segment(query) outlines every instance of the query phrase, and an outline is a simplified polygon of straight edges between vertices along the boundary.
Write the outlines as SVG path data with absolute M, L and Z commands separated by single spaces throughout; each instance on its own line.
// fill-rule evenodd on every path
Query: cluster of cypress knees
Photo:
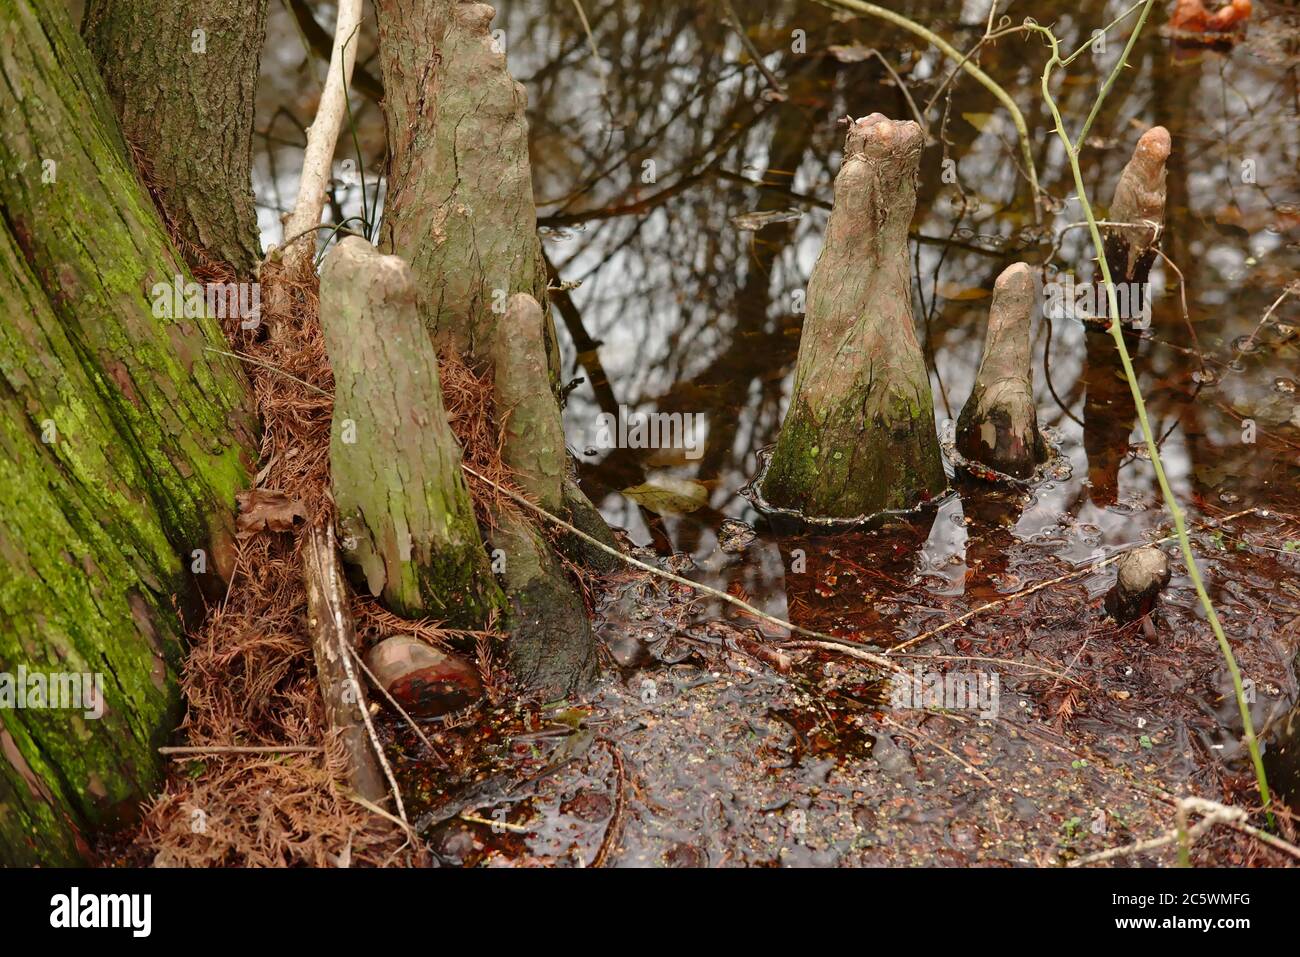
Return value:
M 936 433 L 928 370 L 914 331 L 908 229 L 916 204 L 916 183 L 925 134 L 914 121 L 893 121 L 877 113 L 850 123 L 822 251 L 811 276 L 791 403 L 761 484 L 763 499 L 770 505 L 818 518 L 845 519 L 916 508 L 942 493 L 948 487 Z M 1034 270 L 1018 261 L 999 274 L 994 287 L 987 334 L 974 387 L 957 423 L 956 447 L 971 473 L 1028 479 L 1050 453 L 1038 426 L 1032 388 L 1030 324 L 1040 294 Z M 1106 256 L 1114 282 L 1144 284 L 1154 258 L 1164 215 L 1165 165 L 1171 142 L 1163 126 L 1146 131 L 1118 182 L 1108 221 L 1127 225 L 1107 227 Z
M 918 124 L 873 114 L 850 123 L 823 247 L 811 276 L 791 404 L 759 486 L 764 504 L 815 519 L 847 520 L 919 508 L 947 490 L 947 482 L 936 431 L 928 371 L 914 332 L 908 230 L 916 205 L 916 184 L 925 135 Z M 957 469 L 983 480 L 1030 480 L 1051 452 L 1039 429 L 1033 395 L 1029 326 L 1041 292 L 1034 269 L 1023 261 L 1008 266 L 995 281 L 986 338 L 973 389 L 959 416 L 956 433 Z M 1170 135 L 1158 125 L 1144 133 L 1119 178 L 1109 211 L 1103 248 L 1113 283 L 1144 290 L 1163 227 Z M 1105 607 L 1119 621 L 1148 620 L 1156 596 L 1171 578 L 1168 558 L 1158 548 L 1146 547 L 1124 555 Z

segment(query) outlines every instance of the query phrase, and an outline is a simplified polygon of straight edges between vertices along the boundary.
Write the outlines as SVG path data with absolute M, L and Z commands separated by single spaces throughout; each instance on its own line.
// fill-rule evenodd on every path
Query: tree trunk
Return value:
M 529 157 L 525 90 L 510 77 L 503 48 L 489 31 L 494 9 L 486 4 L 438 0 L 377 0 L 380 52 L 391 157 L 382 246 L 409 261 L 421 288 L 421 313 L 439 349 L 451 349 L 477 367 L 484 364 L 510 296 L 524 291 L 546 307 L 547 277 L 538 241 Z M 552 378 L 558 374 L 558 348 L 548 316 L 547 351 Z
M 1146 316 L 1149 300 L 1145 286 L 1154 260 L 1164 221 L 1166 198 L 1166 164 L 1171 148 L 1170 134 L 1163 126 L 1150 128 L 1140 139 L 1131 159 L 1122 172 L 1107 217 L 1109 222 L 1134 224 L 1145 223 L 1154 224 L 1105 227 L 1104 250 L 1113 283 L 1127 285 L 1125 290 L 1116 289 L 1122 319 L 1129 325 Z M 1108 301 L 1100 288 L 1098 315 L 1108 316 Z
M 207 318 L 155 314 L 152 284 L 188 278 L 147 196 L 127 164 L 125 146 L 90 58 L 57 5 L 18 0 L 0 8 L 4 50 L 0 91 L 0 204 L 5 212 L 0 241 L 0 416 L 0 494 L 7 505 L 0 514 L 0 703 L 0 862 L 66 863 L 87 852 L 82 833 L 125 822 L 162 775 L 157 750 L 175 726 L 181 710 L 176 682 L 182 629 L 172 597 L 191 605 L 196 585 L 230 574 L 234 492 L 247 482 L 254 430 L 242 377 L 233 363 L 207 350 L 225 346 L 218 327 Z M 102 695 L 80 694 L 80 708 L 41 706 L 32 700 L 33 676 L 57 675 L 62 689 L 101 685 Z
M 347 237 L 329 253 L 321 270 L 320 318 L 335 381 L 334 421 L 331 440 L 331 474 L 347 561 L 360 567 L 370 591 L 395 613 L 410 617 L 435 617 L 462 627 L 482 627 L 501 602 L 480 537 L 461 465 L 461 450 L 449 426 L 441 392 L 436 355 L 416 311 L 416 284 L 409 267 L 399 257 L 382 255 L 360 237 Z
M 1048 453 L 1038 428 L 1032 388 L 1030 325 L 1035 299 L 1035 286 L 1029 265 L 1017 262 L 1003 271 L 995 283 L 988 330 L 974 388 L 959 417 L 956 440 L 958 451 L 969 460 L 1017 478 L 1029 478 Z
M 916 200 L 916 178 L 924 134 L 914 122 L 893 122 L 876 113 L 850 125 L 824 246 L 812 274 L 791 402 L 762 488 L 768 503 L 816 517 L 846 518 L 915 506 L 942 492 L 946 484 L 934 422 L 933 402 L 923 356 L 914 334 L 907 235 Z
M 184 241 L 187 260 L 197 269 L 208 259 L 229 264 L 241 276 L 251 275 L 261 255 L 251 178 L 252 135 L 258 74 L 265 31 L 267 0 L 210 0 L 198 6 L 190 0 L 88 0 L 82 32 L 99 67 L 127 139 L 140 150 L 165 216 Z

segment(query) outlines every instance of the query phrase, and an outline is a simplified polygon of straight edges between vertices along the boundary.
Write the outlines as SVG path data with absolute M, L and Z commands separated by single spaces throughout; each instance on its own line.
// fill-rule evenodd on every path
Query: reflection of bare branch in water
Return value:
M 620 406 L 708 414 L 709 440 L 702 459 L 681 463 L 687 473 L 712 483 L 714 505 L 749 478 L 755 449 L 775 439 L 802 321 L 791 295 L 804 288 L 820 244 L 842 137 L 835 118 L 878 111 L 900 118 L 911 115 L 908 91 L 936 139 L 923 158 L 916 219 L 914 278 L 928 357 L 941 399 L 955 412 L 971 387 L 989 302 L 943 293 L 989 287 L 992 277 L 1017 258 L 1040 266 L 1049 254 L 1044 238 L 1079 216 L 1065 203 L 1048 218 L 1050 233 L 1034 234 L 1022 199 L 1008 124 L 986 91 L 935 51 L 891 26 L 838 21 L 820 7 L 795 0 L 759 0 L 735 5 L 749 39 L 789 99 L 768 103 L 766 80 L 719 7 L 672 0 L 651 4 L 582 0 L 590 37 L 574 4 L 521 0 L 497 10 L 511 66 L 528 90 L 535 188 L 552 282 L 582 280 L 580 288 L 554 293 L 557 318 L 566 328 L 566 369 L 580 368 L 587 381 L 570 396 L 567 417 L 571 447 L 589 446 L 596 414 Z M 1238 475 L 1256 477 L 1236 421 L 1206 403 L 1207 394 L 1232 409 L 1247 410 L 1257 381 L 1288 373 L 1281 358 L 1262 348 L 1249 356 L 1246 370 L 1223 379 L 1233 340 L 1251 334 L 1296 263 L 1295 212 L 1300 133 L 1277 121 L 1271 103 L 1294 99 L 1295 73 L 1248 54 L 1180 61 L 1155 37 L 1141 41 L 1115 116 L 1102 116 L 1081 156 L 1088 190 L 1104 204 L 1139 129 L 1160 122 L 1174 130 L 1166 252 L 1186 274 L 1186 315 L 1176 290 L 1157 314 L 1143 384 L 1163 422 L 1173 469 L 1199 488 L 1203 464 L 1227 455 Z M 290 190 L 322 65 L 294 22 L 307 5 L 288 0 L 273 7 L 258 119 L 258 195 L 264 229 L 273 237 L 281 193 Z M 1043 323 L 1044 361 L 1036 364 L 1037 389 L 1070 448 L 1082 441 L 1086 350 L 1082 328 Z M 1032 129 L 1048 130 L 1033 65 L 1042 52 L 1016 36 L 980 45 L 979 63 L 1017 98 Z M 905 14 L 936 29 L 960 50 L 971 50 L 987 30 L 987 5 L 972 13 L 951 0 L 907 0 Z M 624 448 L 582 468 L 595 493 L 643 481 L 661 458 Z M 354 99 L 369 185 L 381 182 L 384 133 L 364 79 L 357 80 Z M 1035 143 L 1035 161 L 1046 193 L 1068 195 L 1070 175 L 1051 136 Z M 1042 0 L 1033 15 L 1068 26 L 1070 48 L 1085 44 L 1095 23 L 1064 0 Z M 1064 235 L 1052 261 L 1084 279 L 1092 269 L 1085 237 L 1077 230 Z M 791 209 L 803 218 L 745 233 L 730 222 L 737 214 Z M 1067 115 L 1088 109 L 1091 83 L 1056 90 Z M 1221 382 L 1191 400 L 1197 350 Z M 1140 463 L 1123 471 L 1124 498 L 1143 495 L 1149 480 Z M 358 190 L 338 183 L 334 216 L 359 213 Z M 1105 71 L 1113 52 L 1083 55 L 1076 66 Z M 1249 157 L 1267 174 L 1245 184 L 1238 168 Z M 373 17 L 361 37 L 362 63 L 374 48 Z M 1295 300 L 1287 300 L 1268 322 L 1291 318 Z M 954 160 L 958 183 L 943 181 L 944 158 Z M 806 33 L 806 53 L 791 48 L 795 28 Z M 1173 282 L 1173 269 L 1161 265 L 1155 280 Z M 1073 507 L 1065 490 L 1055 504 Z

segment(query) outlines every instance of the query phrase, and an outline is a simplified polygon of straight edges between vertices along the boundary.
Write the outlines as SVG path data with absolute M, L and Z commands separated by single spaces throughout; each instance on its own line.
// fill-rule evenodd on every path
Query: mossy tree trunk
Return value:
M 267 0 L 208 0 L 200 5 L 188 0 L 88 0 L 82 32 L 99 68 L 127 139 L 142 151 L 151 183 L 157 191 L 164 213 L 187 246 L 187 258 L 196 268 L 205 256 L 230 265 L 240 275 L 251 275 L 261 255 L 251 178 L 252 135 L 259 66 L 265 31 Z
M 891 121 L 877 113 L 850 124 L 824 244 L 810 280 L 792 398 L 763 486 L 763 495 L 772 505 L 800 510 L 807 516 L 845 518 L 916 506 L 943 491 L 946 484 L 934 422 L 933 404 L 926 365 L 914 332 L 907 235 L 916 200 L 916 177 L 924 137 L 917 123 Z
M 383 224 L 383 248 L 408 260 L 421 288 L 421 312 L 438 347 L 453 350 L 474 365 L 483 365 L 510 295 L 527 292 L 546 308 L 548 282 L 537 235 L 525 113 L 526 94 L 508 73 L 503 43 L 491 34 L 492 7 L 485 4 L 440 0 L 376 0 L 390 152 L 390 177 Z M 558 347 L 548 318 L 548 358 L 553 378 L 558 374 Z
M 995 283 L 987 334 L 974 388 L 958 419 L 956 440 L 958 450 L 968 459 L 1017 478 L 1028 478 L 1045 459 L 1048 451 L 1039 431 L 1033 396 L 1029 330 L 1037 291 L 1029 265 L 1017 262 L 1003 271 Z
M 399 257 L 382 255 L 364 239 L 349 236 L 328 253 L 321 271 L 320 318 L 335 380 L 334 416 L 331 437 L 331 473 L 346 560 L 360 567 L 369 589 L 394 612 L 410 617 L 434 617 L 462 627 L 481 627 L 502 603 L 479 533 L 461 465 L 461 449 L 448 424 L 440 386 L 436 354 L 416 310 L 416 284 L 409 267 Z
M 192 605 L 197 587 L 230 573 L 234 493 L 247 483 L 255 430 L 242 374 L 232 362 L 208 350 L 225 344 L 215 321 L 154 314 L 152 284 L 189 278 L 131 167 L 100 77 L 58 5 L 18 0 L 1 7 L 0 162 L 7 174 L 0 178 L 0 306 L 6 317 L 0 331 L 0 473 L 0 662 L 10 699 L 0 716 L 0 862 L 67 862 L 86 850 L 86 831 L 124 822 L 162 775 L 156 748 L 173 731 L 180 709 L 176 678 L 182 628 L 173 604 Z M 80 708 L 19 707 L 15 681 L 20 669 L 30 675 L 89 675 L 102 683 L 102 710 L 83 694 Z

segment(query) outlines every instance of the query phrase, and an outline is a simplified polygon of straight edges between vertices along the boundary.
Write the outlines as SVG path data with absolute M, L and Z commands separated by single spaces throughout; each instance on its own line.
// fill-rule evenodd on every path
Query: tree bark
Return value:
M 946 484 L 935 427 L 928 373 L 913 327 L 907 232 L 916 202 L 916 180 L 923 135 L 916 123 L 891 121 L 876 113 L 850 125 L 825 242 L 811 278 L 792 398 L 762 489 L 768 503 L 816 517 L 846 518 L 915 506 L 942 492 Z
M 56 5 L 20 0 L 0 8 L 5 57 L 0 61 L 0 162 L 7 174 L 0 178 L 0 307 L 7 318 L 0 328 L 0 489 L 6 507 L 0 514 L 0 674 L 85 675 L 102 683 L 102 696 L 82 696 L 82 708 L 0 707 L 0 862 L 66 863 L 87 852 L 82 833 L 125 822 L 162 775 L 156 749 L 173 729 L 181 711 L 176 680 L 182 629 L 173 599 L 192 606 L 196 586 L 231 572 L 234 492 L 247 482 L 255 431 L 241 373 L 230 361 L 208 350 L 225 346 L 216 323 L 204 317 L 157 316 L 150 296 L 153 283 L 188 278 L 146 194 L 132 172 L 103 87 L 87 52 Z
M 334 421 L 331 440 L 331 474 L 347 561 L 360 567 L 370 591 L 394 612 L 409 617 L 435 617 L 462 627 L 482 627 L 502 599 L 491 573 L 462 471 L 460 447 L 448 424 L 441 393 L 436 355 L 416 311 L 416 284 L 409 267 L 398 257 L 382 255 L 363 239 L 348 236 L 329 253 L 321 270 L 320 318 L 335 381 Z
M 537 235 L 525 113 L 527 95 L 508 73 L 504 50 L 489 32 L 494 9 L 486 4 L 438 0 L 377 0 L 380 52 L 389 135 L 390 173 L 383 228 L 383 248 L 408 260 L 421 287 L 421 313 L 439 349 L 451 349 L 474 365 L 483 366 L 510 296 L 523 291 L 547 307 L 547 278 Z M 558 347 L 548 315 L 547 354 L 552 376 L 558 375 Z
M 1028 478 L 1045 459 L 1048 451 L 1039 431 L 1033 397 L 1030 346 L 1030 325 L 1035 299 L 1035 286 L 1029 265 L 1018 262 L 1007 268 L 996 280 L 984 349 L 972 394 L 959 415 L 956 440 L 958 450 L 966 458 L 1016 478 Z
M 127 139 L 141 151 L 164 214 L 183 240 L 187 259 L 196 269 L 208 259 L 229 264 L 241 276 L 251 275 L 261 255 L 251 178 L 252 137 L 258 76 L 268 0 L 210 0 L 198 6 L 189 0 L 89 0 L 81 30 L 100 70 Z
M 497 326 L 490 352 L 494 387 L 494 403 L 498 426 L 502 433 L 502 459 L 522 491 L 544 509 L 563 518 L 562 484 L 566 473 L 567 455 L 560 409 L 550 388 L 545 336 L 545 319 L 539 303 L 528 293 L 518 293 L 510 298 L 504 322 Z
M 80 40 L 50 5 L 25 0 L 3 7 L 8 53 L 0 67 L 6 81 L 0 92 L 3 133 L 0 137 L 0 196 L 8 226 L 25 261 L 45 291 L 54 312 L 124 432 L 134 436 L 135 449 L 151 475 L 144 487 L 185 552 L 210 544 L 219 562 L 228 559 L 234 494 L 246 484 L 256 428 L 244 378 L 235 361 L 209 350 L 227 348 L 217 321 L 206 316 L 175 315 L 174 304 L 155 287 L 191 278 L 165 234 L 154 207 L 128 164 L 125 147 L 100 80 Z
M 181 557 L 165 537 L 157 511 L 140 490 L 149 480 L 77 355 L 21 259 L 7 229 L 0 232 L 0 307 L 11 320 L 0 329 L 3 369 L 0 384 L 0 494 L 7 505 L 0 514 L 0 671 L 16 682 L 18 673 L 103 675 L 104 717 L 90 720 L 83 710 L 19 707 L 14 687 L 7 694 L 0 676 L 0 728 L 5 759 L 0 759 L 0 863 L 73 863 L 85 849 L 80 833 L 124 821 L 130 805 L 148 795 L 162 769 L 155 751 L 180 717 L 175 676 L 181 653 L 181 628 L 167 591 L 183 586 Z
M 516 514 L 502 510 L 494 513 L 489 545 L 504 554 L 503 581 L 507 598 L 505 622 L 509 634 L 507 646 L 507 669 L 518 694 L 547 701 L 570 697 L 588 689 L 600 674 L 595 642 L 583 601 L 535 528 Z

